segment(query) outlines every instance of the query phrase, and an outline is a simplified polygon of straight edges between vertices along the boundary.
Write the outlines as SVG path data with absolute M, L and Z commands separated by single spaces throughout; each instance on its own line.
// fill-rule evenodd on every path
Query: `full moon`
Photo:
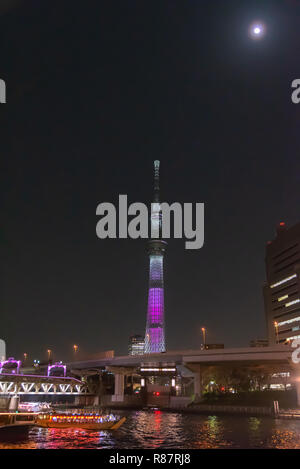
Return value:
M 250 37 L 255 38 L 253 39 L 258 39 L 263 37 L 265 33 L 265 27 L 262 23 L 256 22 L 250 25 L 249 31 Z

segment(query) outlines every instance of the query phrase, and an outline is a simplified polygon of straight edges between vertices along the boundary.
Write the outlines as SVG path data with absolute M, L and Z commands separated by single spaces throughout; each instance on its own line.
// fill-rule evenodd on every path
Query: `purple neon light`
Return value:
M 4 361 L 0 362 L 0 373 L 1 375 L 4 367 L 5 369 L 5 365 L 12 364 L 18 365 L 17 366 L 17 370 L 13 369 L 12 370 L 12 374 L 19 374 L 19 372 L 21 365 L 21 361 L 10 358 L 9 359 Z
M 150 326 L 154 324 L 163 326 L 164 299 L 164 292 L 163 288 L 149 288 L 148 305 L 148 318 Z
M 150 256 L 150 265 L 149 286 L 148 299 L 147 322 L 145 340 L 145 353 L 156 353 L 165 351 L 164 322 L 164 299 L 163 276 L 163 256 L 160 255 L 156 256 Z
M 61 363 L 56 363 L 52 365 L 48 365 L 47 374 L 48 378 L 50 375 L 52 367 L 53 368 L 63 368 L 64 372 L 64 377 L 66 377 L 66 365 L 62 365 Z
M 159 353 L 162 351 L 161 348 L 161 344 L 164 344 L 164 332 L 163 328 L 159 327 L 155 327 L 157 328 L 149 328 L 148 331 L 149 337 L 149 341 L 151 345 L 151 353 Z

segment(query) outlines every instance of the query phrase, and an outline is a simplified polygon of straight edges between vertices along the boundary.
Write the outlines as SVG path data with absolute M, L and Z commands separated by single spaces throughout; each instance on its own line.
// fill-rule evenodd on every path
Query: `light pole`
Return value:
M 25 353 L 23 354 L 24 360 L 24 365 L 26 363 L 28 355 L 29 354 Z
M 279 342 L 278 333 L 278 322 L 276 321 L 274 321 L 274 324 L 276 336 L 276 344 L 280 343 Z
M 48 357 L 48 361 L 50 361 L 52 352 L 49 348 L 47 351 Z
M 206 346 L 206 329 L 207 328 L 203 327 L 200 329 L 202 330 L 203 340 L 204 350 Z
M 76 356 L 78 349 L 78 345 L 74 344 L 73 347 L 75 357 Z

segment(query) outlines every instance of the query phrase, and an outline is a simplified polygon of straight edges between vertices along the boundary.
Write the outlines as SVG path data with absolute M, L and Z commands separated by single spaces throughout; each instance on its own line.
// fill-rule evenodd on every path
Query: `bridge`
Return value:
M 119 356 L 94 360 L 73 362 L 67 363 L 67 369 L 75 374 L 84 374 L 84 371 L 89 372 L 100 370 L 104 368 L 111 370 L 120 370 L 124 369 L 125 374 L 133 372 L 139 373 L 143 369 L 147 369 L 158 368 L 162 370 L 169 367 L 175 367 L 188 374 L 188 371 L 197 373 L 202 368 L 209 366 L 224 366 L 228 365 L 241 366 L 258 366 L 263 365 L 268 366 L 278 367 L 278 369 L 296 369 L 296 365 L 293 364 L 291 359 L 293 350 L 290 346 L 282 345 L 277 345 L 270 347 L 257 347 L 224 349 L 206 350 L 194 350 L 172 351 L 164 353 L 156 353 L 143 355 L 125 356 Z
M 32 374 L 33 375 L 25 374 L 27 375 L 6 373 L 0 373 L 0 407 L 12 410 L 17 410 L 20 396 L 24 395 L 49 396 L 75 396 L 75 403 L 80 404 L 81 397 L 90 396 L 91 394 L 86 384 L 79 380 L 73 377 L 66 377 L 44 376 Z
M 46 395 L 44 394 L 67 395 L 81 395 L 87 393 L 87 386 L 78 379 L 67 377 L 53 377 L 33 375 L 9 374 L 0 374 L 0 395 L 12 395 L 33 394 Z
M 287 373 L 290 377 L 288 382 L 296 387 L 299 405 L 300 405 L 300 365 L 295 365 L 291 359 L 294 349 L 286 345 L 277 345 L 268 347 L 257 347 L 222 349 L 208 350 L 186 350 L 130 356 L 119 356 L 95 360 L 81 361 L 68 363 L 67 367 L 71 372 L 80 376 L 97 372 L 104 369 L 113 373 L 115 377 L 114 393 L 111 400 L 115 402 L 122 402 L 124 398 L 124 376 L 131 375 L 146 376 L 164 374 L 175 375 L 179 373 L 183 376 L 192 377 L 194 382 L 194 395 L 202 396 L 202 374 L 209 367 L 225 368 L 231 366 L 257 370 L 262 369 L 278 373 Z
M 118 356 L 93 360 L 73 362 L 67 363 L 68 369 L 73 368 L 76 370 L 92 368 L 100 368 L 104 366 L 115 366 L 138 367 L 142 364 L 169 363 L 180 365 L 188 365 L 192 363 L 198 363 L 216 365 L 220 365 L 226 363 L 262 363 L 287 364 L 291 362 L 291 356 L 294 349 L 292 347 L 284 345 L 278 345 L 269 347 L 256 347 L 240 348 L 222 349 L 202 350 L 198 349 L 194 350 L 172 351 L 161 353 L 155 353 L 142 355 L 124 356 Z

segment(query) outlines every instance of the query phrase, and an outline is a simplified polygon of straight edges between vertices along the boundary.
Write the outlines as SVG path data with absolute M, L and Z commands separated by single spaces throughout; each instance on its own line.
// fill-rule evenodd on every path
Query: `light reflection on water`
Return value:
M 0 441 L 0 449 L 8 448 L 45 449 L 73 449 L 84 448 L 105 449 L 145 448 L 154 449 L 158 448 L 191 449 L 220 448 L 300 448 L 300 420 L 274 420 L 270 418 L 265 418 L 234 416 L 215 416 L 193 415 L 177 413 L 167 413 L 157 410 L 153 411 L 141 411 L 119 412 L 127 416 L 127 421 L 118 431 L 112 432 L 104 431 L 100 432 L 71 429 L 56 429 L 32 428 L 26 438 L 22 440 L 18 439 L 4 441 Z

